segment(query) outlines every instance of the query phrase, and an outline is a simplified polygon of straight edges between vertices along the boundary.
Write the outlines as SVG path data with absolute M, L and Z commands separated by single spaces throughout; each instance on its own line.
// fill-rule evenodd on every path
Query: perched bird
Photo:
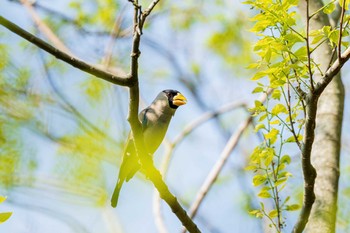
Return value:
M 160 92 L 156 98 L 149 107 L 141 111 L 138 117 L 142 125 L 143 136 L 146 149 L 149 154 L 154 154 L 163 140 L 167 130 L 170 121 L 178 107 L 187 103 L 187 99 L 177 90 L 165 90 Z M 128 182 L 141 167 L 138 157 L 137 157 L 132 134 L 130 133 L 124 150 L 122 163 L 119 172 L 118 180 L 111 199 L 111 203 L 112 207 L 116 207 L 117 205 L 119 194 L 124 181 Z

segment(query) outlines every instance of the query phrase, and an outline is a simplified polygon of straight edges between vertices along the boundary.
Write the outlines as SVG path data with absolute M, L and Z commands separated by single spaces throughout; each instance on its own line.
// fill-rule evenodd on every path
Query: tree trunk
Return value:
M 305 232 L 320 233 L 335 232 L 339 172 L 339 160 L 344 99 L 344 89 L 340 75 L 337 75 L 324 91 L 319 99 L 316 121 L 315 138 L 311 155 L 312 163 L 317 172 L 317 176 L 315 184 L 315 190 L 316 199 L 313 205 L 309 220 L 306 226 Z M 312 54 L 315 63 L 319 65 L 322 72 L 326 71 L 329 65 L 332 54 L 332 49 L 326 42 Z M 320 29 L 324 26 L 330 25 L 328 16 L 321 12 L 310 20 L 310 30 Z M 316 0 L 309 1 L 310 14 L 315 12 L 323 6 L 322 1 Z M 305 16 L 306 2 L 302 0 L 300 8 L 303 15 Z M 315 73 L 314 80 L 317 82 L 321 76 L 319 73 Z

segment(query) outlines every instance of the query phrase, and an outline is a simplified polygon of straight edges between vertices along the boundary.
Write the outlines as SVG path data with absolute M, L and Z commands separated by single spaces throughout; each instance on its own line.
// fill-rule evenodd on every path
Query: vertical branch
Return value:
M 306 43 L 307 49 L 308 63 L 307 67 L 308 66 L 309 77 L 310 79 L 311 91 L 315 90 L 314 89 L 313 78 L 313 73 L 311 67 L 311 60 L 310 43 L 310 39 L 309 35 L 310 27 L 310 22 L 309 1 L 311 0 L 305 0 L 306 2 Z
M 142 12 L 141 7 L 136 0 L 132 1 L 134 8 L 133 27 L 134 25 L 133 39 L 131 55 L 131 63 L 130 67 L 131 85 L 129 91 L 130 98 L 128 119 L 134 139 L 135 146 L 137 154 L 143 169 L 142 171 L 146 177 L 150 179 L 158 191 L 162 199 L 167 203 L 186 229 L 190 232 L 199 233 L 200 231 L 196 225 L 187 214 L 185 210 L 181 206 L 174 195 L 171 194 L 160 173 L 155 167 L 151 157 L 148 153 L 144 144 L 143 135 L 141 129 L 141 124 L 138 118 L 139 96 L 138 66 L 138 59 L 140 55 L 140 51 L 139 48 L 143 25 L 147 17 L 151 12 L 159 0 L 156 0 L 152 2 L 145 12 Z
M 345 6 L 346 0 L 343 0 L 343 2 L 341 12 L 340 21 L 339 32 L 338 49 L 338 60 L 342 61 L 341 60 L 342 58 L 341 55 L 341 47 L 342 41 L 343 25 L 345 9 Z
M 317 108 L 318 96 L 311 93 L 308 104 L 306 109 L 307 111 L 305 127 L 304 142 L 302 147 L 301 158 L 302 167 L 304 182 L 304 193 L 303 204 L 298 220 L 293 229 L 293 233 L 300 233 L 304 231 L 305 226 L 308 221 L 313 204 L 315 200 L 315 195 L 314 190 L 315 180 L 317 175 L 315 169 L 311 163 L 311 156 L 312 146 L 314 141 L 315 133 L 316 118 Z

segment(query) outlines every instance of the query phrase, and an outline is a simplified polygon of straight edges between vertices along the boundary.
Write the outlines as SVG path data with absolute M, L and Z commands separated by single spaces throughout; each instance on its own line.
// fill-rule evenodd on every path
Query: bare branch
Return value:
M 332 81 L 334 76 L 337 75 L 340 70 L 345 63 L 349 60 L 350 56 L 350 48 L 349 46 L 341 55 L 341 60 L 337 59 L 325 73 L 324 75 L 318 83 L 316 84 L 315 91 L 314 91 L 316 95 L 321 95 L 321 94 L 328 84 Z
M 246 103 L 240 103 L 235 102 L 227 104 L 221 107 L 216 110 L 208 112 L 204 114 L 197 119 L 187 125 L 181 133 L 171 142 L 167 140 L 165 143 L 166 149 L 165 155 L 163 157 L 161 166 L 160 171 L 164 178 L 165 177 L 169 166 L 170 160 L 176 146 L 180 143 L 191 133 L 196 129 L 203 124 L 207 122 L 211 119 L 230 111 L 240 107 L 246 107 Z M 167 232 L 163 220 L 161 211 L 160 198 L 158 193 L 154 191 L 153 202 L 153 209 L 155 217 L 155 223 L 159 232 Z
M 87 63 L 60 50 L 56 48 L 39 38 L 30 33 L 13 23 L 1 16 L 0 17 L 0 24 L 2 25 L 14 33 L 20 36 L 35 45 L 56 57 L 56 58 L 61 60 L 81 70 L 104 80 L 118 85 L 125 86 L 130 86 L 132 82 L 129 75 L 122 76 L 114 74 L 109 72 Z
M 310 38 L 309 34 L 310 28 L 310 17 L 309 6 L 309 2 L 310 1 L 306 0 L 306 45 L 307 49 L 308 65 L 307 64 L 309 74 L 311 89 L 312 92 L 314 89 L 313 77 L 313 73 L 311 67 L 311 58 L 310 41 L 309 42 Z
M 346 1 L 343 1 L 341 12 L 340 20 L 339 33 L 338 46 L 337 44 L 338 50 L 338 60 L 341 60 L 342 59 L 341 56 L 342 37 L 343 33 L 343 23 L 344 19 L 345 7 Z

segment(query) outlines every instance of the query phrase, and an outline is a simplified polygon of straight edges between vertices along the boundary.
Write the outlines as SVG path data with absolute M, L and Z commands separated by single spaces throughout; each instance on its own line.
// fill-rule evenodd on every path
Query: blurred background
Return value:
M 129 129 L 127 120 L 128 94 L 126 89 L 91 76 L 60 61 L 0 26 L 0 195 L 9 197 L 0 207 L 0 211 L 13 211 L 11 218 L 0 226 L 0 232 L 22 233 L 63 232 L 107 233 L 112 232 L 157 232 L 153 184 L 140 174 L 123 186 L 118 207 L 114 209 L 110 207 L 110 198 L 117 179 L 123 148 Z M 203 182 L 218 159 L 229 138 L 249 116 L 247 109 L 260 96 L 251 93 L 256 84 L 250 80 L 254 72 L 245 68 L 256 59 L 251 48 L 257 39 L 249 30 L 252 25 L 249 19 L 254 13 L 249 7 L 234 1 L 225 0 L 199 1 L 188 0 L 184 1 L 160 1 L 148 20 L 142 35 L 139 68 L 141 99 L 141 109 L 148 105 L 162 89 L 177 89 L 187 97 L 189 103 L 178 110 L 170 125 L 165 141 L 155 154 L 155 164 L 160 168 L 169 154 L 169 164 L 165 178 L 170 189 L 186 209 L 190 206 Z M 133 8 L 131 3 L 125 0 L 47 0 L 29 1 L 1 0 L 0 14 L 21 27 L 59 48 L 90 63 L 122 73 L 128 73 L 130 58 Z M 249 215 L 248 211 L 258 207 L 257 191 L 252 184 L 252 172 L 245 171 L 250 153 L 261 140 L 261 136 L 253 131 L 253 126 L 249 126 L 245 131 L 199 210 L 195 221 L 203 232 L 269 232 L 268 222 Z M 338 232 L 348 232 L 350 209 L 349 159 L 350 149 L 349 98 L 346 97 L 343 132 L 340 187 L 339 191 Z M 288 148 L 292 161 L 288 168 L 293 175 L 282 195 L 289 196 L 297 203 L 301 203 L 303 192 L 298 148 L 292 146 Z M 170 155 L 169 146 L 183 131 L 206 113 L 220 109 L 224 112 L 195 128 L 178 143 Z M 162 216 L 168 232 L 180 232 L 181 225 L 168 206 L 161 201 Z M 298 215 L 297 211 L 286 213 L 286 232 L 290 231 Z M 342 73 L 346 91 L 350 88 L 349 64 L 345 64 Z M 145 8 L 151 1 L 140 1 Z

